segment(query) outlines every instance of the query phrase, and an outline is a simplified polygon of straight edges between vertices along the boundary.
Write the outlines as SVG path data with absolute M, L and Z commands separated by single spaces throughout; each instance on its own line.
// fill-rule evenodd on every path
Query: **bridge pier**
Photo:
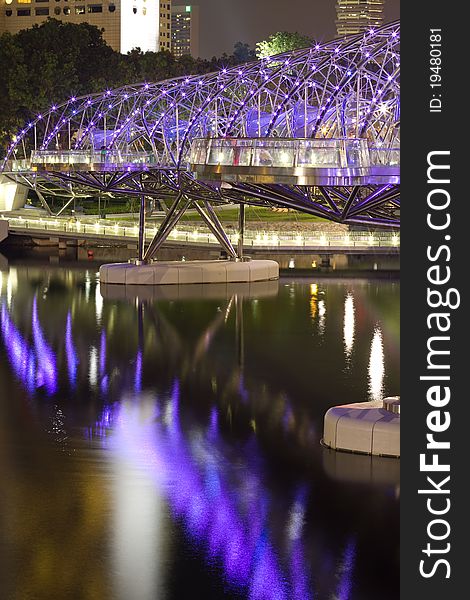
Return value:
M 0 243 L 5 239 L 8 237 L 9 226 L 9 222 L 6 220 L 0 220 Z
M 180 193 L 165 216 L 154 238 L 145 251 L 145 197 L 142 193 L 140 207 L 138 241 L 138 258 L 127 263 L 108 264 L 100 266 L 100 279 L 102 283 L 132 285 L 194 284 L 221 283 L 225 284 L 242 282 L 249 283 L 259 281 L 277 280 L 279 276 L 279 264 L 274 260 L 242 260 L 245 219 L 244 205 L 240 205 L 238 251 L 237 253 L 209 201 L 204 201 L 204 208 L 198 204 L 198 200 L 193 200 Z M 154 261 L 153 257 L 179 221 L 191 203 L 219 242 L 229 258 L 218 260 L 180 261 Z
M 245 231 L 245 206 L 242 202 L 239 205 L 239 211 L 238 234 L 238 241 L 237 254 L 239 259 L 243 258 L 244 233 Z
M 138 246 L 138 260 L 141 264 L 144 260 L 145 231 L 145 218 L 146 214 L 145 207 L 145 195 L 142 194 L 140 200 L 139 223 Z

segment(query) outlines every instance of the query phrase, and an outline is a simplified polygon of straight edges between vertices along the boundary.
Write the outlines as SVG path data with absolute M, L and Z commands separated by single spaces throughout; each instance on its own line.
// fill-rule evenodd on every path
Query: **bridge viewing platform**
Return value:
M 286 184 L 308 186 L 341 186 L 381 184 L 398 184 L 400 180 L 400 148 L 370 147 L 366 139 L 356 139 L 248 138 L 210 138 L 193 140 L 191 147 L 190 162 L 191 168 L 197 179 L 226 182 L 242 182 L 272 184 Z

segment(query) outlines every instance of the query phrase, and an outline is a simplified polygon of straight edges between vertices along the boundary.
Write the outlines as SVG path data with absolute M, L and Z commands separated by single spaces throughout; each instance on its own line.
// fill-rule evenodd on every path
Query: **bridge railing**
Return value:
M 30 166 L 37 167 L 52 165 L 76 168 L 86 168 L 91 165 L 103 164 L 107 167 L 115 166 L 120 168 L 130 166 L 155 165 L 160 163 L 162 157 L 159 157 L 152 152 L 123 152 L 116 150 L 100 149 L 102 150 L 40 150 L 31 152 Z
M 361 168 L 370 166 L 369 149 L 366 139 L 309 139 L 287 138 L 234 138 L 202 139 L 194 139 L 191 146 L 190 163 L 196 165 L 247 167 L 276 167 L 293 168 L 297 167 L 318 168 Z
M 245 231 L 244 246 L 255 248 L 302 249 L 307 248 L 342 248 L 346 250 L 356 248 L 388 248 L 397 250 L 400 245 L 400 234 L 395 231 L 311 231 L 249 231 Z M 33 236 L 47 233 L 52 237 L 58 237 L 62 234 L 73 238 L 75 235 L 82 238 L 99 239 L 127 239 L 135 241 L 138 237 L 138 226 L 134 223 L 109 220 L 73 220 L 69 218 L 23 217 L 8 217 L 11 232 L 26 233 Z M 173 230 L 169 236 L 169 240 L 178 243 L 219 245 L 219 243 L 211 232 L 196 226 L 185 225 Z M 158 229 L 158 224 L 148 224 L 145 229 L 146 240 L 151 241 Z M 238 243 L 238 232 L 227 234 L 233 245 Z
M 370 162 L 371 166 L 400 167 L 400 148 L 398 147 L 389 148 L 383 147 L 369 147 Z

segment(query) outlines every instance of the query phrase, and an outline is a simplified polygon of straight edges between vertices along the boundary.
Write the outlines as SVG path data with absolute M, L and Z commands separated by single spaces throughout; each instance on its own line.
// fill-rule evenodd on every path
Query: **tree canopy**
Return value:
M 183 75 L 202 74 L 216 70 L 224 66 L 232 66 L 255 58 L 254 53 L 247 44 L 236 42 L 233 54 L 207 60 L 185 56 L 178 59 L 168 51 L 156 52 L 142 52 L 138 47 L 124 56 L 107 45 L 99 29 L 86 23 L 76 24 L 64 22 L 54 19 L 49 20 L 14 34 L 4 33 L 0 36 L 0 134 L 0 157 L 4 154 L 5 147 L 19 127 L 55 102 L 60 103 L 73 96 L 78 96 L 128 84 L 145 81 L 154 82 Z
M 292 33 L 283 31 L 285 32 L 278 32 L 269 36 L 269 39 L 256 43 L 256 56 L 259 58 L 264 58 L 297 49 L 312 45 L 313 39 L 309 37 L 296 32 Z

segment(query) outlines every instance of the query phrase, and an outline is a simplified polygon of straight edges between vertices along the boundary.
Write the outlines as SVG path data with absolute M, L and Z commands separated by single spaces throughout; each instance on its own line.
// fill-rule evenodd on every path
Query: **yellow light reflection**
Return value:
M 312 320 L 314 320 L 317 313 L 318 293 L 318 285 L 316 284 L 311 284 L 310 287 L 310 313 Z

